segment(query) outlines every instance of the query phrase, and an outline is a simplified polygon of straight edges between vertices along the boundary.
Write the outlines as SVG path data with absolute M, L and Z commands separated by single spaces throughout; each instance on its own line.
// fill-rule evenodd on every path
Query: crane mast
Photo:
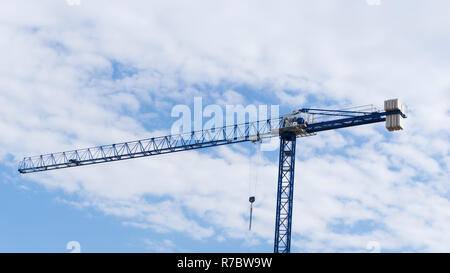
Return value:
M 374 109 L 364 110 L 347 109 L 339 110 L 308 108 L 303 108 L 278 118 L 238 124 L 217 128 L 211 128 L 193 132 L 156 137 L 133 141 L 62 152 L 46 154 L 32 157 L 25 157 L 19 164 L 18 171 L 23 174 L 32 173 L 83 166 L 157 155 L 225 145 L 279 137 L 280 141 L 276 215 L 274 249 L 274 253 L 291 253 L 291 240 L 296 144 L 297 138 L 302 137 L 313 136 L 319 132 L 369 124 L 386 121 L 386 128 L 390 131 L 403 130 L 403 119 L 407 117 L 407 108 L 396 99 L 384 101 L 384 111 Z
M 277 199 L 276 220 L 275 229 L 274 252 L 277 253 L 290 253 L 290 243 L 292 223 L 293 200 L 294 182 L 295 159 L 296 143 L 296 135 L 292 132 L 285 132 L 280 134 L 279 168 L 278 177 Z

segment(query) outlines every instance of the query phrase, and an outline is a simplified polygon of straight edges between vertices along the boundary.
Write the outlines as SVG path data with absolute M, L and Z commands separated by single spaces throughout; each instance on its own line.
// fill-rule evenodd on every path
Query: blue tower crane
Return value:
M 304 108 L 278 118 L 236 124 L 219 128 L 213 128 L 185 133 L 149 138 L 135 141 L 119 143 L 63 152 L 53 153 L 30 157 L 25 157 L 19 164 L 18 171 L 23 174 L 40 172 L 116 161 L 157 155 L 204 148 L 251 141 L 276 137 L 280 138 L 276 215 L 274 253 L 291 253 L 291 240 L 296 144 L 297 137 L 314 136 L 319 132 L 386 121 L 386 128 L 390 131 L 403 130 L 403 119 L 407 117 L 407 108 L 396 99 L 384 101 L 384 111 L 372 109 L 368 110 L 357 110 L 353 109 L 339 110 Z

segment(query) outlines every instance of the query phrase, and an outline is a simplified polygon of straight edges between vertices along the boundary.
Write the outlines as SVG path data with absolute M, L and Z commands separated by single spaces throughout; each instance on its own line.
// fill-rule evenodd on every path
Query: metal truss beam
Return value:
M 279 170 L 278 175 L 277 205 L 276 212 L 275 237 L 274 250 L 275 253 L 290 253 L 291 241 L 292 216 L 293 204 L 294 178 L 296 143 L 296 135 L 290 131 L 280 136 Z
M 135 141 L 95 147 L 84 149 L 48 154 L 25 158 L 20 162 L 18 170 L 21 173 L 29 173 L 96 164 L 109 162 L 176 152 L 211 147 L 256 140 L 278 136 L 274 131 L 283 128 L 284 123 L 283 117 L 272 119 L 228 126 L 220 128 L 214 128 L 188 133 L 164 136 Z M 323 131 L 386 121 L 386 115 L 399 114 L 396 112 L 375 112 L 371 113 L 351 112 L 346 112 L 344 119 L 341 112 L 336 113 L 337 119 L 308 124 L 303 135 L 297 135 L 303 137 Z M 330 110 L 314 110 L 313 115 L 330 115 Z M 304 109 L 301 111 L 309 111 Z
M 281 119 L 270 120 L 260 121 L 228 126 L 220 128 L 214 128 L 188 133 L 164 136 L 123 143 L 94 147 L 83 149 L 24 158 L 20 164 L 18 169 L 20 173 L 29 173 L 96 164 L 128 159 L 144 157 L 203 148 L 243 142 L 272 137 L 271 132 L 274 129 L 279 128 Z

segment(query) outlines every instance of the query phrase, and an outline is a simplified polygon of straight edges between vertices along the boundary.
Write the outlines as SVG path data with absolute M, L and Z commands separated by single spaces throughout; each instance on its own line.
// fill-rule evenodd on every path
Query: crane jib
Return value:
M 299 137 L 313 135 L 318 132 L 367 124 L 385 121 L 387 115 L 403 114 L 399 111 L 394 111 L 390 112 L 377 112 L 360 114 L 350 117 L 345 116 L 343 119 L 342 112 L 338 114 L 339 119 L 333 119 L 321 122 L 309 123 L 307 119 L 301 118 L 295 120 L 302 120 L 305 124 L 300 124 L 296 123 L 292 126 L 286 123 L 286 117 L 281 117 L 278 119 L 253 122 L 229 126 L 221 128 L 213 128 L 185 134 L 172 135 L 110 145 L 106 145 L 84 149 L 48 154 L 32 157 L 26 157 L 20 162 L 18 170 L 21 173 L 29 173 L 47 171 L 59 169 L 83 166 L 150 156 L 197 149 L 237 143 L 273 137 L 277 137 L 284 131 L 294 131 Z M 330 116 L 329 110 L 324 115 Z M 318 115 L 316 109 L 314 115 Z

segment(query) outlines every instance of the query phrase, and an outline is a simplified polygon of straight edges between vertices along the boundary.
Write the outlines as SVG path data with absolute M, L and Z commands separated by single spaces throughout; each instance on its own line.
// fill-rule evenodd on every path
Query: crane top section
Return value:
M 299 136 L 308 136 L 316 133 L 322 131 L 366 124 L 377 122 L 386 121 L 386 127 L 390 132 L 404 129 L 403 119 L 407 117 L 407 109 L 406 105 L 400 103 L 398 99 L 392 99 L 384 101 L 384 108 L 385 112 L 381 112 L 371 105 L 362 106 L 339 110 L 320 109 L 312 108 L 302 108 L 282 117 L 280 127 L 272 130 L 272 135 L 277 135 L 286 132 L 292 132 Z
M 396 99 L 385 101 L 384 111 L 380 111 L 373 108 L 360 109 L 352 108 L 341 110 L 318 109 L 312 108 L 303 108 L 278 118 L 238 124 L 217 128 L 213 128 L 187 133 L 163 136 L 128 142 L 119 143 L 63 152 L 53 153 L 31 157 L 26 157 L 20 162 L 18 170 L 21 173 L 32 173 L 108 162 L 143 157 L 189 150 L 204 148 L 276 137 L 281 137 L 285 134 L 294 134 L 298 137 L 303 137 L 315 135 L 319 132 L 386 121 L 386 128 L 390 131 L 403 130 L 403 119 L 407 117 L 407 108 Z

